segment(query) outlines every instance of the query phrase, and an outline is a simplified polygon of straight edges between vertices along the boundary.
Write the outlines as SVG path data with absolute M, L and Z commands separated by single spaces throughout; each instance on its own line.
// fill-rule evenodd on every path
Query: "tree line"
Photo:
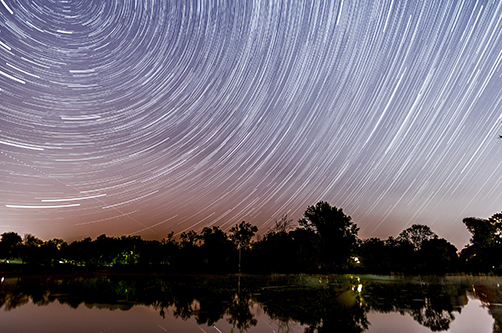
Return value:
M 109 237 L 103 234 L 94 239 L 88 238 L 68 243 L 61 239 L 42 240 L 30 234 L 22 236 L 14 232 L 6 232 L 0 235 L 0 256 L 6 264 L 11 259 L 20 259 L 25 266 L 36 269 L 127 271 L 159 273 L 214 273 L 221 274 L 241 272 L 262 274 L 279 273 L 343 273 L 400 274 L 491 273 L 497 274 L 502 271 L 502 258 L 496 255 L 502 250 L 502 212 L 487 219 L 469 217 L 462 221 L 472 235 L 470 243 L 460 251 L 452 244 L 436 234 L 427 226 L 415 224 L 401 232 L 397 237 L 360 239 L 358 235 L 359 227 L 341 209 L 322 201 L 307 208 L 302 219 L 298 221 L 299 227 L 293 228 L 293 221 L 285 215 L 260 239 L 254 239 L 259 228 L 243 221 L 231 228 L 228 233 L 216 226 L 203 228 L 200 232 L 192 231 L 183 232 L 177 239 L 172 232 L 162 240 L 145 240 L 138 236 Z M 4 270 L 8 265 L 0 265 L 0 270 Z

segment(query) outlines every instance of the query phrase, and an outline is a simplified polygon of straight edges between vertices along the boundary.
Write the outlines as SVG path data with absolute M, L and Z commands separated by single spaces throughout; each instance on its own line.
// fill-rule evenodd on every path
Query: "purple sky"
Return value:
M 416 223 L 426 225 L 461 249 L 470 237 L 461 220 L 467 216 L 488 217 L 502 210 L 502 149 L 501 130 L 502 70 L 502 1 L 300 1 L 30 0 L 0 0 L 0 232 L 31 233 L 43 239 L 59 237 L 69 240 L 108 235 L 138 234 L 148 239 L 165 237 L 168 233 L 219 225 L 225 230 L 243 220 L 257 225 L 263 234 L 284 213 L 297 221 L 308 206 L 322 200 L 345 210 L 360 227 L 360 237 L 389 237 Z

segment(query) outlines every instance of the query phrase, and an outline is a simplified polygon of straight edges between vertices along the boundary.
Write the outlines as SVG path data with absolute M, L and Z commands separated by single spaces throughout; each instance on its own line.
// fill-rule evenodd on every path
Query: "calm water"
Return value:
M 45 276 L 41 277 L 0 277 L 0 332 L 295 332 L 502 332 L 502 278 L 487 277 L 401 278 L 378 276 L 349 276 L 327 277 L 300 276 L 288 277 L 237 277 L 233 276 L 177 277 L 97 277 L 93 278 Z

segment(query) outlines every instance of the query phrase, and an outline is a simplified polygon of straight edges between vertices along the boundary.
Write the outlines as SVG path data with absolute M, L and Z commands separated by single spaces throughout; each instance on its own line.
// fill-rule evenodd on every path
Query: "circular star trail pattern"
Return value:
M 284 213 L 296 220 L 308 206 L 322 200 L 342 208 L 361 228 L 360 237 L 395 235 L 413 223 L 426 224 L 442 236 L 462 247 L 469 239 L 461 220 L 468 216 L 488 217 L 502 209 L 502 141 L 497 140 L 501 130 L 502 2 L 490 1 L 305 1 L 25 0 L 0 0 L 0 230 L 34 234 L 40 237 L 74 239 L 85 236 L 135 234 L 152 239 L 216 224 L 226 230 L 242 219 L 258 226 L 263 234 Z

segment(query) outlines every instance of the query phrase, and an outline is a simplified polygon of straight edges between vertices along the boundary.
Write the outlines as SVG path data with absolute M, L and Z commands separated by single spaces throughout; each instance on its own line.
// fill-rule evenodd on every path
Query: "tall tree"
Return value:
M 239 273 L 241 273 L 241 267 L 242 249 L 248 249 L 250 246 L 252 238 L 258 230 L 257 226 L 253 226 L 247 222 L 243 221 L 239 224 L 237 224 L 229 230 L 230 234 L 230 238 L 234 243 L 237 247 L 239 251 Z
M 300 226 L 314 231 L 319 235 L 320 239 L 321 260 L 323 265 L 324 270 L 331 271 L 345 268 L 353 250 L 354 250 L 358 239 L 357 234 L 359 229 L 355 223 L 353 223 L 351 217 L 343 213 L 343 210 L 331 205 L 326 202 L 320 201 L 314 206 L 309 206 L 304 214 L 304 218 L 299 221 Z

